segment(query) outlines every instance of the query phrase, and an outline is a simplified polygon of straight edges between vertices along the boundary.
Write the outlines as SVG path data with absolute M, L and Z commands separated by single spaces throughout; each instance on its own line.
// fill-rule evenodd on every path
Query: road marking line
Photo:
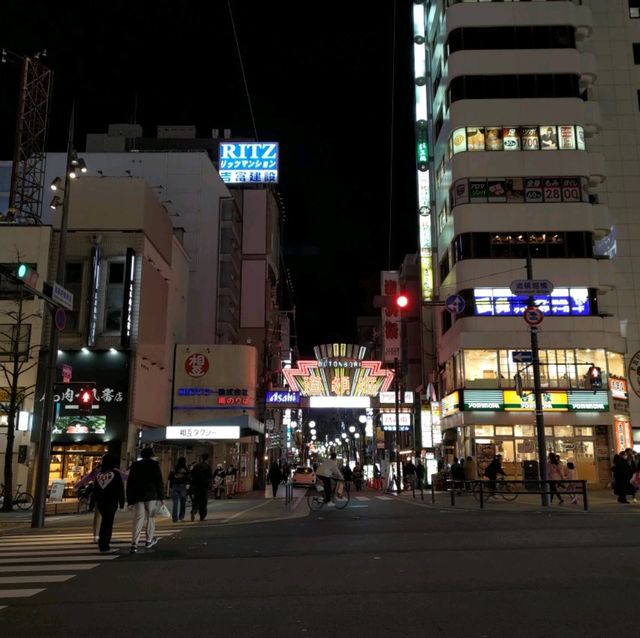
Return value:
M 355 499 L 359 501 L 369 501 L 371 500 L 370 497 L 364 496 L 355 496 Z
M 271 501 L 267 500 L 245 510 L 242 510 L 229 517 L 225 519 L 224 520 L 225 523 L 243 514 L 259 508 L 264 506 L 271 502 Z
M 0 552 L 0 559 L 4 558 L 24 556 L 22 557 L 35 556 L 73 556 L 85 554 L 97 554 L 104 555 L 96 548 L 89 548 L 85 549 L 75 549 L 63 550 L 55 549 L 36 551 L 31 550 L 11 552 Z M 116 550 L 111 550 L 111 552 L 104 552 L 107 554 Z
M 67 574 L 55 575 L 49 574 L 51 575 L 25 576 L 10 576 L 0 577 L 0 584 L 19 584 L 44 582 L 64 582 L 76 576 L 74 574 Z
M 35 595 L 46 590 L 43 588 L 38 588 L 36 589 L 0 589 L 0 599 L 5 598 L 15 598 L 30 597 Z
M 25 558 L 0 558 L 0 564 L 38 563 L 73 561 L 79 561 L 113 560 L 119 557 L 119 554 L 100 554 L 102 555 L 79 556 L 75 557 L 65 556 L 61 556 Z
M 382 500 L 394 500 L 393 497 L 387 496 L 376 496 L 377 499 Z
M 50 571 L 63 571 L 72 570 L 77 571 L 82 570 L 84 571 L 93 569 L 99 565 L 99 563 L 85 564 L 81 564 L 67 563 L 69 564 L 53 565 L 19 565 L 8 567 L 0 566 L 0 573 L 23 572 Z

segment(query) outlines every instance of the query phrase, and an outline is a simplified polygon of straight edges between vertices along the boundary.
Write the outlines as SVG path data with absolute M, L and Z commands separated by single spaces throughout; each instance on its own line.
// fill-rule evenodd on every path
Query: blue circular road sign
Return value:
M 459 294 L 454 294 L 447 297 L 445 301 L 445 305 L 448 311 L 453 314 L 461 314 L 464 310 L 466 305 L 464 300 Z

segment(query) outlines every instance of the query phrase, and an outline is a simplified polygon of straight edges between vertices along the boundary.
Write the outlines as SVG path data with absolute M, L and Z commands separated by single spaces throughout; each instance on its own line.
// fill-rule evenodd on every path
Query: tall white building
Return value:
M 439 307 L 432 322 L 432 307 L 424 306 L 423 323 L 437 345 L 437 369 L 433 376 L 441 402 L 445 452 L 477 458 L 480 469 L 498 452 L 503 456 L 508 473 L 519 477 L 538 457 L 533 406 L 530 329 L 523 319 L 529 296 L 511 293 L 511 282 L 527 279 L 526 259 L 531 258 L 533 279 L 553 282 L 553 292 L 540 288 L 530 291 L 544 318 L 538 329 L 547 453 L 552 451 L 575 463 L 580 477 L 595 483 L 608 482 L 611 454 L 633 444 L 627 386 L 628 340 L 636 324 L 635 307 L 624 309 L 615 286 L 623 285 L 636 300 L 631 273 L 623 283 L 614 268 L 621 254 L 619 218 L 629 222 L 622 200 L 615 200 L 621 212 L 612 211 L 603 149 L 618 152 L 619 138 L 612 139 L 598 101 L 601 81 L 596 60 L 600 22 L 585 3 L 567 1 L 511 2 L 467 2 L 440 0 L 413 3 L 421 270 L 423 301 L 442 301 L 455 293 L 465 301 L 458 315 Z M 524 395 L 516 393 L 514 375 L 522 374 Z M 599 370 L 603 388 L 588 379 Z M 608 83 L 617 77 L 609 62 Z M 622 183 L 623 160 L 618 163 Z

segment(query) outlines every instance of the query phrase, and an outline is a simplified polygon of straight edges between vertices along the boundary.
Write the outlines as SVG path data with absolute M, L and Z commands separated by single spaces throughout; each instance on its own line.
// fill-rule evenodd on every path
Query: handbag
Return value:
M 162 505 L 158 508 L 157 513 L 159 516 L 167 518 L 171 518 L 171 513 L 167 507 L 166 504 L 162 503 Z
M 636 489 L 640 489 L 640 471 L 636 471 L 638 472 L 635 472 L 630 480 L 631 485 Z

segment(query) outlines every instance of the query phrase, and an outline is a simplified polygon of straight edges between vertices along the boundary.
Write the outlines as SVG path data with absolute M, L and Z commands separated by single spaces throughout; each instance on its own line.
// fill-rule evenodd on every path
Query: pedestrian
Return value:
M 404 466 L 403 470 L 407 487 L 405 488 L 408 489 L 415 490 L 416 476 L 416 466 L 410 458 Z
M 558 487 L 563 487 L 559 482 L 565 479 L 564 471 L 562 465 L 561 465 L 559 456 L 552 452 L 549 455 L 548 475 L 550 495 L 550 501 L 552 504 L 554 496 L 557 496 L 560 505 L 564 502 L 562 497 L 558 492 Z
M 489 481 L 489 485 L 490 495 L 493 495 L 496 491 L 497 486 L 496 483 L 498 474 L 502 476 L 504 481 L 506 474 L 502 466 L 502 455 L 496 455 L 494 458 L 484 470 L 484 475 Z
M 418 487 L 422 490 L 424 486 L 424 481 L 426 473 L 424 464 L 423 464 L 422 460 L 419 460 L 416 469 L 416 476 Z
M 624 451 L 614 456 L 612 469 L 613 475 L 613 486 L 614 494 L 618 495 L 617 501 L 620 503 L 628 504 L 627 496 L 633 493 L 633 487 L 630 482 L 632 476 L 631 469 L 627 463 Z
M 153 458 L 154 454 L 152 447 L 145 447 L 140 454 L 140 460 L 135 461 L 131 466 L 126 488 L 126 492 L 128 507 L 134 511 L 133 521 L 131 553 L 137 553 L 140 537 L 144 525 L 146 534 L 145 548 L 151 548 L 159 541 L 155 535 L 155 515 L 159 507 L 164 504 L 164 485 L 159 462 Z
M 172 511 L 172 519 L 174 523 L 184 520 L 185 515 L 187 492 L 189 481 L 189 470 L 187 466 L 185 457 L 179 457 L 174 468 L 169 475 L 169 485 L 171 492 L 171 496 L 173 504 Z
M 225 492 L 227 499 L 231 499 L 235 491 L 236 477 L 237 473 L 235 467 L 231 464 L 230 464 L 225 474 Z
M 212 475 L 213 482 L 214 500 L 221 500 L 222 491 L 224 487 L 225 471 L 222 464 L 218 464 Z
M 451 474 L 451 478 L 453 482 L 453 488 L 457 490 L 458 495 L 461 495 L 465 477 L 464 469 L 459 460 L 458 457 L 454 457 L 453 462 L 450 469 Z
M 342 473 L 344 477 L 344 480 L 346 491 L 349 492 L 352 479 L 353 479 L 353 472 L 348 462 L 347 462 L 346 466 L 342 469 Z
M 478 480 L 478 475 L 477 464 L 475 460 L 472 456 L 467 456 L 464 466 L 465 489 L 470 492 L 473 488 L 474 482 Z
M 100 512 L 101 519 L 98 544 L 100 552 L 109 552 L 114 519 L 118 506 L 123 510 L 125 501 L 124 486 L 121 474 L 116 470 L 116 457 L 108 453 L 102 457 L 100 469 L 96 472 L 93 496 L 96 509 Z
M 363 470 L 360 464 L 356 463 L 352 472 L 352 478 L 354 482 L 355 488 L 357 492 L 361 492 L 363 485 Z
M 636 473 L 640 468 L 637 456 L 632 448 L 625 449 L 626 461 L 630 468 L 632 475 Z M 630 494 L 632 498 L 631 503 L 638 503 L 636 496 L 637 489 L 633 483 L 631 483 L 631 489 Z
M 192 498 L 191 521 L 193 522 L 197 512 L 200 521 L 204 521 L 207 516 L 208 494 L 212 481 L 212 473 L 211 468 L 208 462 L 209 455 L 205 453 L 200 456 L 200 462 L 193 466 L 190 477 L 192 494 Z
M 332 480 L 337 481 L 344 480 L 343 475 L 339 469 L 336 460 L 337 456 L 335 452 L 332 452 L 329 459 L 325 459 L 318 468 L 317 475 L 322 481 L 324 489 L 324 501 L 326 505 L 330 506 L 335 504 L 332 500 Z
M 270 467 L 268 474 L 268 479 L 272 486 L 273 496 L 274 500 L 276 498 L 278 487 L 282 480 L 283 476 L 280 468 L 277 462 L 273 461 Z
M 578 503 L 577 497 L 575 493 L 576 489 L 576 484 L 570 481 L 577 481 L 577 474 L 574 463 L 572 461 L 568 461 L 566 465 L 565 477 L 568 482 L 567 485 L 567 490 L 570 494 L 570 500 L 571 504 L 577 505 Z

